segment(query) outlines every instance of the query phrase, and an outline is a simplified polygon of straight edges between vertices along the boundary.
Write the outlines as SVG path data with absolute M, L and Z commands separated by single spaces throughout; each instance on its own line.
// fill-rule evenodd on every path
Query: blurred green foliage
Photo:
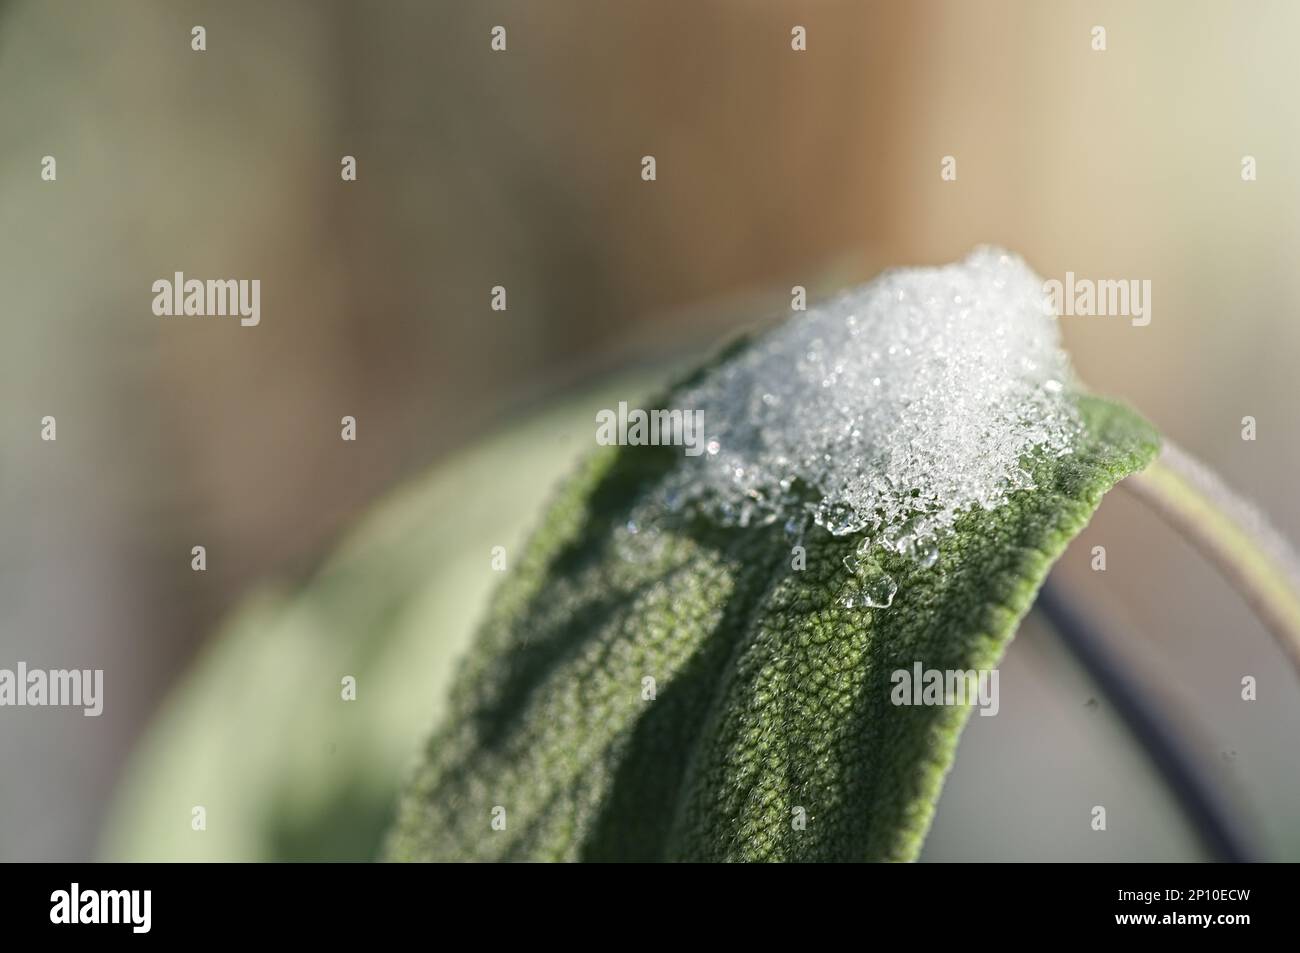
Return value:
M 379 503 L 302 591 L 264 590 L 246 601 L 208 646 L 173 692 L 130 761 L 117 793 L 100 851 L 103 858 L 138 860 L 372 860 L 393 811 L 400 779 L 431 725 L 443 718 L 445 693 L 498 575 L 491 570 L 491 547 L 501 545 L 514 554 L 556 481 L 590 443 L 595 410 L 643 390 L 644 378 L 634 375 L 569 399 L 448 460 L 427 478 Z M 357 700 L 343 702 L 341 680 L 349 674 L 357 678 Z M 205 807 L 207 831 L 191 830 L 192 807 Z

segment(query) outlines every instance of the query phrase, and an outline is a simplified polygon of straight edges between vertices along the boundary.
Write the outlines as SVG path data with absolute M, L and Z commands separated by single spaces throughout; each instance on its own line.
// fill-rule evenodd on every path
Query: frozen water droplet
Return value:
M 840 604 L 846 608 L 864 607 L 877 608 L 889 608 L 897 592 L 897 584 L 893 577 L 878 566 L 871 564 L 864 572 L 854 579 L 840 597 Z
M 838 504 L 827 507 L 819 507 L 815 520 L 833 535 L 846 535 L 855 531 L 861 527 L 861 521 L 851 506 L 844 504 Z
M 891 576 L 884 572 L 880 572 L 863 586 L 862 592 L 866 605 L 874 607 L 886 608 L 891 605 L 897 591 L 897 583 Z

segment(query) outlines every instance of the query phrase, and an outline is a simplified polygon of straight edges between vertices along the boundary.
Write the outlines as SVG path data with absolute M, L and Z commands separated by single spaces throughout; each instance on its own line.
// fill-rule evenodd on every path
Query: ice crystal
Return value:
M 997 508 L 1014 490 L 1032 487 L 1027 458 L 1036 453 L 1063 455 L 1071 452 L 1079 424 L 1070 393 L 1072 376 L 1040 278 L 1018 257 L 998 249 L 979 248 L 961 262 L 942 267 L 897 269 L 787 321 L 674 397 L 677 407 L 703 410 L 709 453 L 686 461 L 668 492 L 726 524 L 742 526 L 782 519 L 798 521 L 803 510 L 834 535 L 866 531 L 871 542 L 933 564 L 944 532 L 969 507 Z

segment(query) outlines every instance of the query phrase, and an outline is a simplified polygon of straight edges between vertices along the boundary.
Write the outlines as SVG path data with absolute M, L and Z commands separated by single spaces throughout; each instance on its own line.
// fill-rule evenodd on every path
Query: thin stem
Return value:
M 1186 724 L 1161 712 L 1160 706 L 1151 700 L 1152 695 L 1108 648 L 1114 642 L 1098 632 L 1099 619 L 1079 613 L 1061 593 L 1050 577 L 1037 598 L 1035 609 L 1039 611 L 1109 699 L 1151 759 L 1158 773 L 1163 777 L 1211 857 L 1221 862 L 1244 862 L 1258 859 L 1251 838 L 1236 820 L 1232 800 L 1199 765 L 1193 748 L 1186 742 Z
M 1176 445 L 1166 441 L 1158 459 L 1146 470 L 1129 477 L 1118 485 L 1149 506 L 1210 562 L 1242 596 L 1272 634 L 1300 674 L 1300 557 L 1251 504 L 1230 490 L 1218 477 Z

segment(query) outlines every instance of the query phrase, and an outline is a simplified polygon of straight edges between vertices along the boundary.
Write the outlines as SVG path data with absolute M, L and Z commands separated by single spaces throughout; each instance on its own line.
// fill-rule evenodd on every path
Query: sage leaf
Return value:
M 1069 394 L 1080 424 L 1071 454 L 1029 454 L 1023 464 L 1033 481 L 993 508 L 971 507 L 957 517 L 932 563 L 889 551 L 872 559 L 897 585 L 887 607 L 856 600 L 845 561 L 859 552 L 865 534 L 837 535 L 811 524 L 801 537 L 805 568 L 792 569 L 792 541 L 782 524 L 728 526 L 705 514 L 685 512 L 652 526 L 628 525 L 656 504 L 683 460 L 672 447 L 607 447 L 590 456 L 556 496 L 528 547 L 496 594 L 475 645 L 453 687 L 448 714 L 407 786 L 386 855 L 398 860 L 913 860 L 917 855 L 970 708 L 963 705 L 903 706 L 891 702 L 891 674 L 920 662 L 928 669 L 967 671 L 994 668 L 1054 561 L 1116 482 L 1150 462 L 1160 443 L 1152 428 L 1129 410 L 1094 396 Z

